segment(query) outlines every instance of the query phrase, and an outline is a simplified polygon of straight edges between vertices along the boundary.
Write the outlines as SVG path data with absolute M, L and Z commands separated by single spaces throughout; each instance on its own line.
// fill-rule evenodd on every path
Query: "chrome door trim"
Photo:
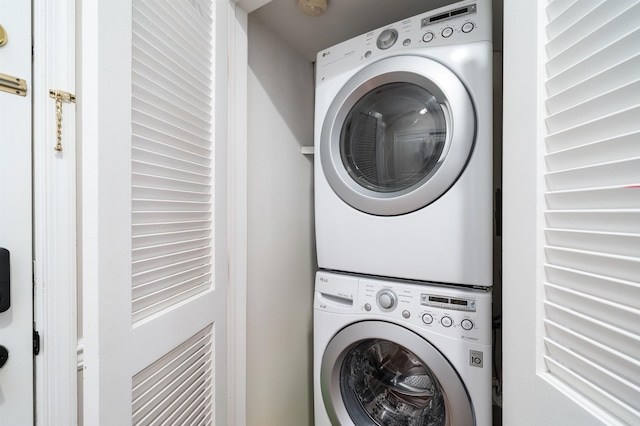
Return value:
M 447 409 L 446 426 L 475 425 L 475 417 L 472 403 L 465 386 L 457 372 L 443 354 L 425 339 L 413 332 L 399 325 L 383 321 L 371 320 L 355 323 L 344 328 L 333 337 L 327 346 L 322 358 L 320 376 L 321 391 L 326 410 L 332 424 L 342 426 L 353 424 L 342 397 L 340 383 L 340 374 L 343 362 L 348 353 L 360 343 L 367 340 L 376 339 L 384 339 L 400 345 L 411 351 L 423 361 L 434 373 L 442 387 Z
M 476 116 L 472 101 L 465 87 L 455 74 L 443 65 L 429 58 L 416 56 L 398 56 L 378 61 L 366 67 L 353 76 L 341 89 L 332 102 L 323 123 L 320 142 L 320 159 L 324 173 L 331 187 L 342 200 L 356 209 L 373 215 L 390 216 L 406 214 L 424 207 L 439 198 L 453 185 L 464 169 L 472 152 L 476 133 Z M 416 185 L 401 191 L 381 193 L 363 187 L 352 179 L 343 165 L 340 149 L 340 133 L 345 119 L 351 109 L 361 97 L 377 87 L 387 84 L 399 82 L 413 83 L 429 91 L 443 107 L 447 129 L 447 138 L 444 151 L 433 170 Z

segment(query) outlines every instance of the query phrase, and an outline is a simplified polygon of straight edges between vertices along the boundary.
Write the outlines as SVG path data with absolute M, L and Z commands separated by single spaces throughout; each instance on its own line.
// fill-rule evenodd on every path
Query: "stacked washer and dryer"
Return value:
M 314 301 L 314 405 L 316 425 L 417 425 L 486 426 L 491 425 L 491 305 L 493 236 L 492 131 L 492 77 L 491 2 L 487 0 L 463 1 L 388 25 L 319 52 L 316 65 L 315 164 L 315 212 L 318 265 Z

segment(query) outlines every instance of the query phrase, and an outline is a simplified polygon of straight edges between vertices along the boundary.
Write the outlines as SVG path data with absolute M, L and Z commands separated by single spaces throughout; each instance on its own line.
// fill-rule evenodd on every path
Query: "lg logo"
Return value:
M 475 367 L 482 368 L 483 366 L 483 352 L 479 351 L 470 350 L 469 359 L 469 365 Z

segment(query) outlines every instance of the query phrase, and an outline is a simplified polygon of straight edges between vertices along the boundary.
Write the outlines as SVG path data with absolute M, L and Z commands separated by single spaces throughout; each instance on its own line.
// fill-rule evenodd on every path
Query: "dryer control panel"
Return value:
M 319 52 L 316 61 L 317 86 L 337 75 L 365 64 L 391 55 L 410 54 L 412 49 L 420 49 L 422 54 L 428 53 L 424 48 L 458 45 L 462 47 L 466 44 L 477 42 L 492 42 L 492 33 L 491 2 L 487 0 L 467 0 L 420 14 L 366 33 Z

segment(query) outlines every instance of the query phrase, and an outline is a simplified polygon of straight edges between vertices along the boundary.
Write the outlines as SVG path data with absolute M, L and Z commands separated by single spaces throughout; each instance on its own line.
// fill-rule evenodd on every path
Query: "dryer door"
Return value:
M 475 115 L 471 99 L 464 86 L 452 71 L 434 60 L 413 56 L 399 56 L 378 61 L 366 67 L 348 81 L 331 104 L 323 124 L 320 142 L 320 156 L 323 171 L 332 188 L 343 201 L 363 212 L 376 215 L 400 215 L 420 209 L 442 196 L 455 182 L 462 172 L 471 154 L 475 136 Z
M 441 426 L 475 425 L 472 404 L 465 386 L 454 368 L 443 355 L 426 340 L 401 326 L 379 321 L 365 321 L 345 327 L 330 342 L 323 356 L 321 367 L 321 386 L 323 399 L 332 424 L 349 425 L 396 425 Z

